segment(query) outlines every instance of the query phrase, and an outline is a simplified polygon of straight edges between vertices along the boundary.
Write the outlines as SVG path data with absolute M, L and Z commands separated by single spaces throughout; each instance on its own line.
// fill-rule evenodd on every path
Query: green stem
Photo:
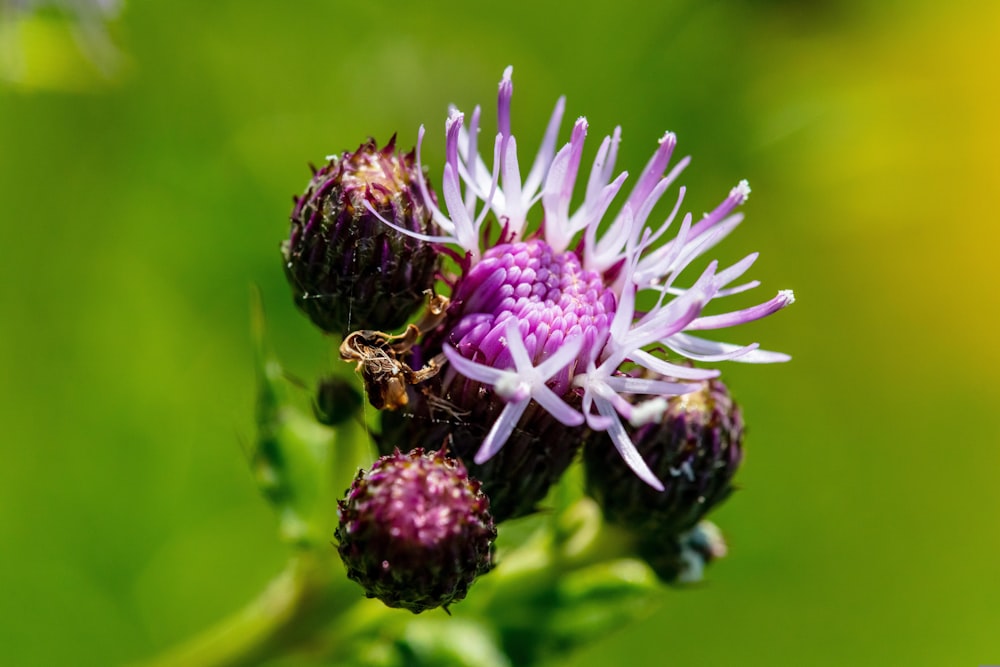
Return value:
M 483 610 L 486 617 L 502 606 L 516 604 L 531 597 L 532 593 L 550 588 L 560 577 L 596 564 L 633 556 L 634 536 L 602 520 L 599 507 L 589 498 L 583 498 L 570 505 L 544 529 L 537 533 L 524 544 L 507 555 L 498 568 L 478 582 L 470 595 L 470 602 L 464 603 L 466 607 Z
M 311 553 L 305 552 L 292 557 L 284 571 L 271 582 L 259 597 L 238 612 L 199 635 L 141 665 L 143 667 L 237 667 L 255 665 L 268 658 L 289 650 L 327 624 L 339 611 L 329 573 L 338 571 Z

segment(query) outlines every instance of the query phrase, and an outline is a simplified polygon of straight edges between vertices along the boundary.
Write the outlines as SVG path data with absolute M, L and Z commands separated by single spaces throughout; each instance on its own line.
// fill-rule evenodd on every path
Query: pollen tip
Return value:
M 785 301 L 785 305 L 789 305 L 795 302 L 795 298 L 794 291 L 790 289 L 780 290 L 777 295 Z
M 745 203 L 747 200 L 751 191 L 748 180 L 744 179 L 739 182 L 739 183 L 731 192 L 731 196 L 738 198 L 740 204 Z
M 495 383 L 494 388 L 497 395 L 507 401 L 515 401 L 523 398 L 524 391 L 521 380 L 515 374 L 511 373 L 503 376 Z

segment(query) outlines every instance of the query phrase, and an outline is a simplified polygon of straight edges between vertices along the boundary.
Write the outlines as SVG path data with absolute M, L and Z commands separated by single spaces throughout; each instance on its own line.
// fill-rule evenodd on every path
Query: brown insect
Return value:
M 444 317 L 449 301 L 446 297 L 435 295 L 429 299 L 426 312 L 418 324 L 409 324 L 404 334 L 392 335 L 380 331 L 368 330 L 356 331 L 346 336 L 339 349 L 342 360 L 358 362 L 356 369 L 362 376 L 370 403 L 377 409 L 395 410 L 408 404 L 407 385 L 417 384 L 435 376 L 440 370 L 444 362 L 444 355 L 440 354 L 433 358 L 421 369 L 415 371 L 398 357 L 409 352 L 422 334 L 436 327 Z

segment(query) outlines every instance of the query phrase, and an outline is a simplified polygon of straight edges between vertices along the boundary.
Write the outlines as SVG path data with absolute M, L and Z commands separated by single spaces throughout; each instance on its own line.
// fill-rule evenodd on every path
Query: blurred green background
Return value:
M 0 26 L 0 416 L 0 663 L 7 665 L 114 665 L 151 655 L 243 605 L 281 568 L 287 554 L 247 469 L 255 388 L 248 316 L 251 284 L 262 289 L 273 343 L 293 373 L 308 380 L 339 365 L 330 345 L 293 309 L 277 254 L 293 195 L 306 185 L 309 161 L 397 132 L 407 146 L 426 123 L 425 158 L 439 182 L 446 106 L 483 104 L 492 119 L 496 84 L 505 65 L 515 65 L 515 128 L 524 147 L 536 146 L 556 96 L 568 95 L 568 118 L 585 114 L 592 124 L 588 156 L 617 123 L 624 127 L 619 167 L 637 174 L 665 129 L 679 133 L 681 153 L 695 156 L 684 177 L 691 211 L 709 210 L 742 177 L 753 185 L 746 222 L 719 251 L 726 260 L 760 249 L 761 297 L 793 287 L 799 300 L 791 309 L 728 338 L 792 353 L 794 362 L 776 367 L 724 367 L 751 427 L 740 492 L 715 517 L 728 535 L 732 555 L 711 569 L 706 586 L 670 594 L 659 613 L 598 641 L 568 662 L 575 665 L 977 665 L 1000 662 L 1000 459 L 997 226 L 992 202 L 1000 189 L 1000 5 L 975 2 L 766 1 L 579 2 L 562 9 L 516 0 L 501 5 L 352 3 L 137 2 L 71 29 L 57 10 L 26 14 L 8 0 Z

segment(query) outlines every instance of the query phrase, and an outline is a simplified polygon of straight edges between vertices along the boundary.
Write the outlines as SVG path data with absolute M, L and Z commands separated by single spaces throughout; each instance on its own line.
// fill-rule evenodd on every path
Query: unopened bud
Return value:
M 643 458 L 665 487 L 664 491 L 658 491 L 641 481 L 622 460 L 605 433 L 593 433 L 584 448 L 588 493 L 598 501 L 607 519 L 645 536 L 657 535 L 675 537 L 692 528 L 713 507 L 727 498 L 732 490 L 731 481 L 742 459 L 743 421 L 740 411 L 722 381 L 708 380 L 697 392 L 669 398 L 660 423 L 649 423 L 637 428 L 629 427 L 629 434 Z
M 318 383 L 315 397 L 313 403 L 313 411 L 317 421 L 328 426 L 334 426 L 349 420 L 361 408 L 363 401 L 361 394 L 345 379 L 332 375 L 321 378 Z
M 344 499 L 339 502 L 338 550 L 350 578 L 362 585 L 367 596 L 377 598 L 390 607 L 401 607 L 416 613 L 441 606 L 445 607 L 464 598 L 474 578 L 492 569 L 493 544 L 496 533 L 487 498 L 479 489 L 479 482 L 469 477 L 462 463 L 439 451 L 425 453 L 421 448 L 405 454 L 399 452 L 379 458 L 368 472 L 360 471 Z
M 639 546 L 640 554 L 657 574 L 660 579 L 668 583 L 681 585 L 701 582 L 704 576 L 704 569 L 711 562 L 725 556 L 728 549 L 721 532 L 715 524 L 709 521 L 701 521 L 694 528 L 670 539 L 657 539 L 653 537 Z
M 343 335 L 352 330 L 366 329 L 390 331 L 401 327 L 425 300 L 424 292 L 434 285 L 440 255 L 432 245 L 401 232 L 384 223 L 379 216 L 410 232 L 433 235 L 438 232 L 420 185 L 424 179 L 411 153 L 395 153 L 395 137 L 381 150 L 372 139 L 360 146 L 356 151 L 333 157 L 327 165 L 315 172 L 303 195 L 295 200 L 289 239 L 281 245 L 285 268 L 298 307 L 324 332 Z

